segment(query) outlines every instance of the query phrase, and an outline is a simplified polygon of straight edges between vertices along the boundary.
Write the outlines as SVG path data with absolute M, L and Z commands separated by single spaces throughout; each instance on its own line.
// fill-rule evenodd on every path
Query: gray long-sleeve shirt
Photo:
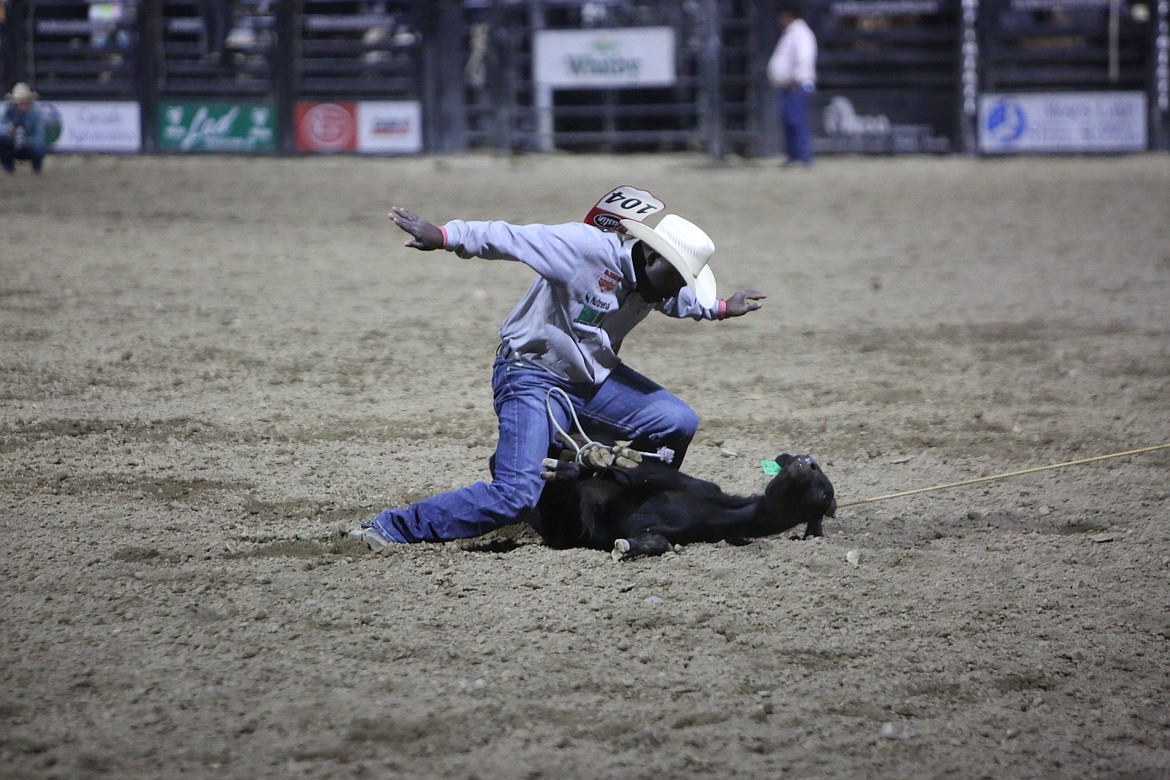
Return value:
M 652 306 L 635 293 L 636 282 L 631 250 L 633 242 L 624 243 L 618 234 L 605 232 L 584 223 L 518 226 L 499 221 L 473 222 L 454 220 L 443 226 L 446 248 L 465 258 L 503 259 L 523 262 L 539 274 L 528 291 L 506 319 L 500 331 L 502 341 L 513 353 L 570 381 L 599 386 L 620 361 L 616 353 L 626 335 L 654 309 L 677 318 L 715 319 L 717 310 L 701 308 L 690 289 L 683 286 L 678 296 Z

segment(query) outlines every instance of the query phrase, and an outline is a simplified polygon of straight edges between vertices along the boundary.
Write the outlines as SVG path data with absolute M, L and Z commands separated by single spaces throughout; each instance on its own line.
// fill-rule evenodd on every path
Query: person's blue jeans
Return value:
M 778 95 L 781 120 L 785 137 L 785 150 L 789 161 L 808 165 L 812 164 L 812 153 L 811 130 L 809 123 L 809 109 L 815 90 L 811 85 L 780 90 Z
M 44 145 L 29 143 L 17 149 L 11 137 L 5 136 L 0 136 L 0 166 L 6 171 L 12 173 L 15 169 L 14 160 L 19 159 L 29 160 L 33 171 L 40 173 L 46 152 Z
M 538 501 L 543 488 L 542 463 L 553 447 L 555 434 L 546 405 L 549 389 L 558 386 L 569 395 L 582 425 L 591 437 L 609 436 L 629 441 L 635 449 L 652 453 L 665 446 L 674 449 L 673 466 L 679 466 L 698 427 L 698 415 L 672 393 L 622 364 L 597 388 L 569 383 L 524 361 L 497 357 L 493 369 L 494 405 L 500 427 L 492 482 L 481 482 L 421 501 L 403 509 L 388 509 L 375 516 L 371 524 L 388 540 L 404 543 L 477 537 L 494 529 L 525 520 Z M 571 420 L 562 397 L 554 396 L 551 407 L 561 428 L 572 433 Z

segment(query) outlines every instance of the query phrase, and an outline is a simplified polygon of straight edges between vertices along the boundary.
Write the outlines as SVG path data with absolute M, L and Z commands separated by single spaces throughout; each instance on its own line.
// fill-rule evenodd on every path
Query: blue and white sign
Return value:
M 671 86 L 676 82 L 674 29 L 669 27 L 626 28 L 585 30 L 541 30 L 536 32 L 533 57 L 535 81 L 542 86 L 557 88 L 610 88 Z
M 55 111 L 60 130 L 59 136 L 52 145 L 53 150 L 59 152 L 100 153 L 135 153 L 141 150 L 141 124 L 139 103 L 128 101 L 94 102 L 81 101 L 41 101 L 42 109 L 50 108 Z
M 1147 147 L 1147 96 L 1141 92 L 1071 92 L 1065 93 L 986 94 L 980 97 L 978 135 L 979 150 L 984 153 L 1095 153 L 1144 151 Z

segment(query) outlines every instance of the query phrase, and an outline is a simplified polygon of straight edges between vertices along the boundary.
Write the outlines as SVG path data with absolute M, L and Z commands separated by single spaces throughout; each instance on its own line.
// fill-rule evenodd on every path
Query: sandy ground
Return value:
M 626 361 L 685 397 L 704 420 L 685 469 L 741 494 L 763 489 L 758 461 L 784 451 L 814 453 L 833 479 L 841 502 L 1170 442 L 1170 156 L 1078 159 L 823 159 L 813 172 L 781 172 L 773 161 L 719 165 L 691 156 L 402 159 L 51 158 L 42 177 L 0 178 L 0 679 L 0 777 L 776 778 L 1164 778 L 1170 776 L 1170 450 L 842 508 L 819 541 L 770 538 L 745 546 L 695 545 L 661 559 L 615 564 L 604 552 L 548 549 L 521 527 L 469 542 L 401 547 L 376 557 L 339 534 L 373 512 L 484 478 L 495 435 L 488 380 L 498 325 L 532 278 L 524 266 L 410 252 L 384 216 L 390 204 L 410 205 L 436 222 L 458 217 L 552 222 L 576 220 L 612 185 L 644 186 L 713 234 L 722 292 L 753 286 L 770 294 L 762 312 L 722 324 L 650 318 L 625 345 Z

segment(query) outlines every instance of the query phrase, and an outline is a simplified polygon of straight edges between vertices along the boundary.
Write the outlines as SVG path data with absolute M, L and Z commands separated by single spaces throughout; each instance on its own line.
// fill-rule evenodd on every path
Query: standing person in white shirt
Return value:
M 778 23 L 782 32 L 767 66 L 767 73 L 770 84 L 778 91 L 778 104 L 785 137 L 786 165 L 812 165 L 811 131 L 809 125 L 809 107 L 815 91 L 816 77 L 817 42 L 814 33 L 802 17 L 799 4 L 794 1 L 784 3 L 778 13 Z

